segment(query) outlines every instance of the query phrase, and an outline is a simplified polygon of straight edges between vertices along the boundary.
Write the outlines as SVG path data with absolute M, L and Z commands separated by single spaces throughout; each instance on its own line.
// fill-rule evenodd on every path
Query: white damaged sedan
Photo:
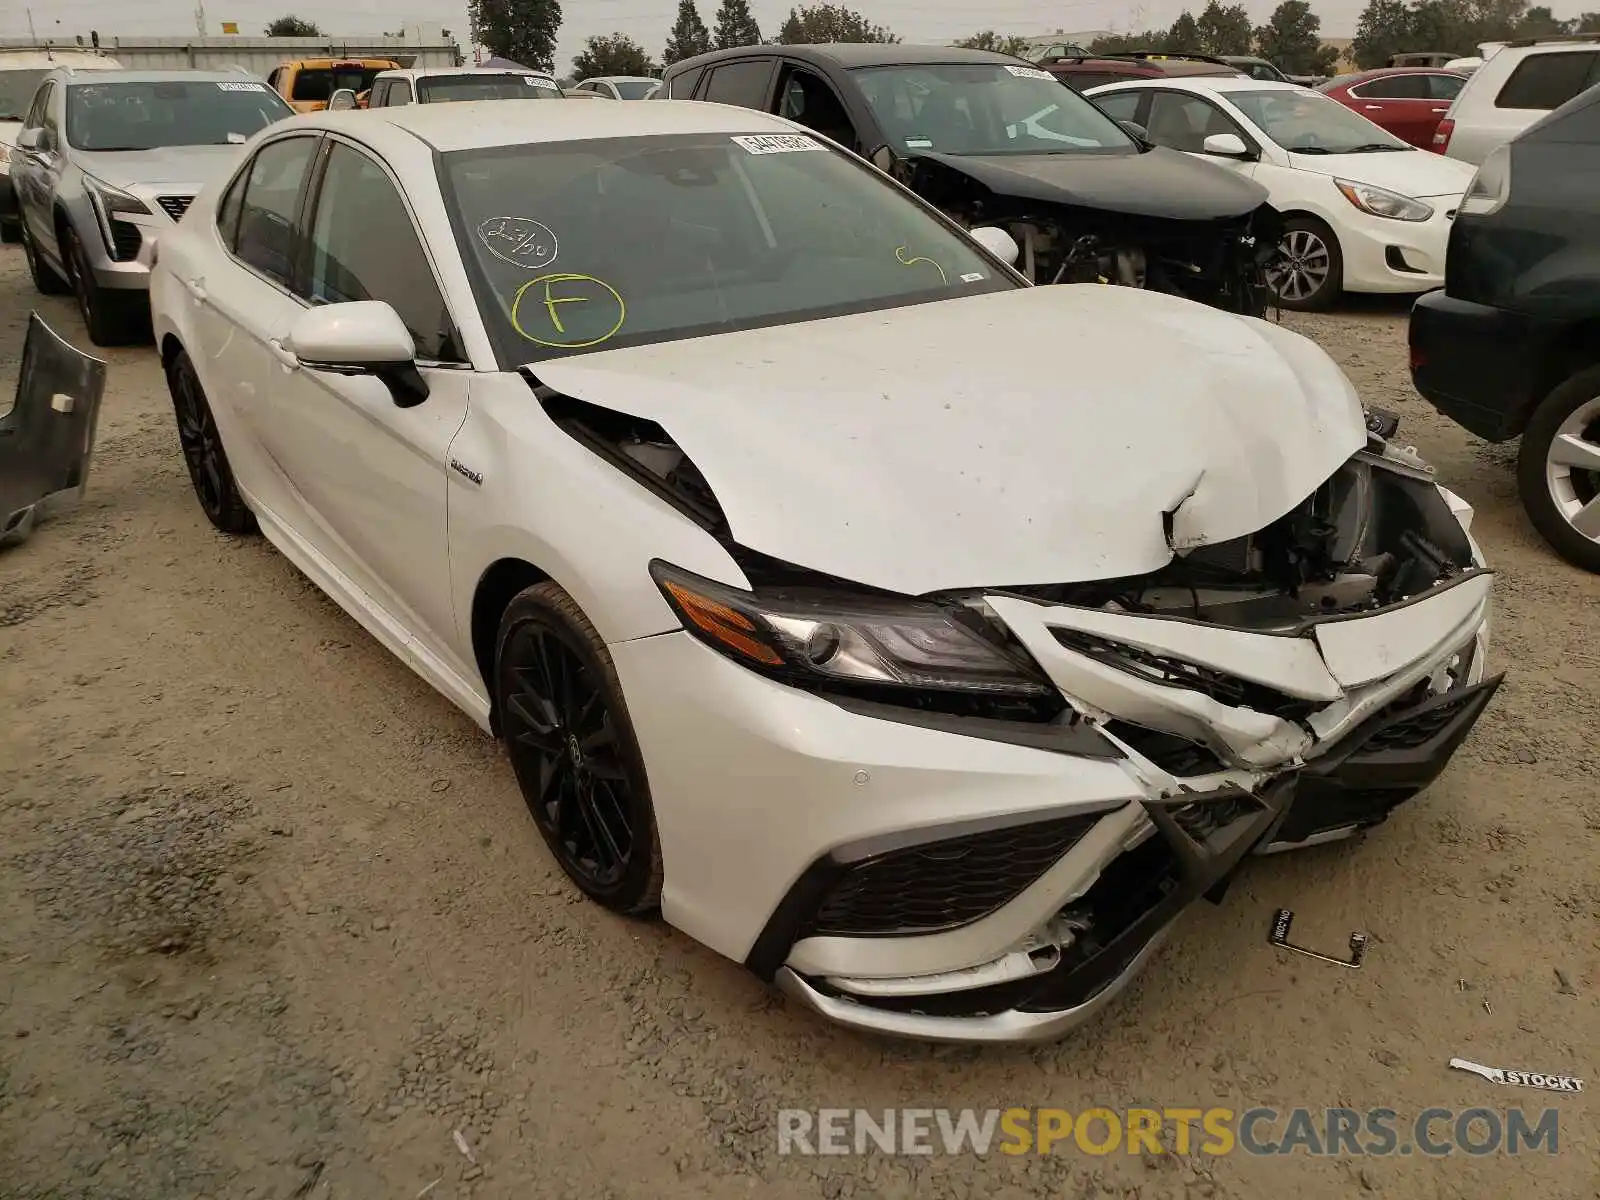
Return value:
M 161 242 L 150 298 L 184 454 L 203 511 L 224 532 L 260 531 L 379 640 L 504 744 L 538 830 L 573 883 L 612 910 L 651 911 L 846 1025 L 928 1039 L 991 1041 L 1051 1038 L 1092 1016 L 1134 976 L 1186 905 L 1221 891 L 1246 855 L 1339 838 L 1374 825 L 1438 776 L 1500 683 L 1485 673 L 1491 578 L 1467 530 L 1471 512 L 1412 455 L 1369 433 L 1352 385 L 1316 345 L 1277 326 L 1133 288 L 1028 286 L 1005 262 L 1005 237 L 968 235 L 865 163 L 775 117 L 706 103 L 559 106 L 503 101 L 316 114 L 273 126 Z

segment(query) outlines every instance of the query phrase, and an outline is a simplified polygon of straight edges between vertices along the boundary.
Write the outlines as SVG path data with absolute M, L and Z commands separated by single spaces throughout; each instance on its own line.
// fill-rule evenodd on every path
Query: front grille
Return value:
M 978 920 L 1008 903 L 1047 871 L 1096 824 L 1102 814 L 1064 818 L 981 832 L 890 852 L 852 865 L 824 896 L 810 929 L 811 934 L 858 936 L 925 933 L 953 928 Z
M 174 222 L 181 221 L 195 197 L 191 196 L 162 196 L 157 198 L 157 202 L 160 206 Z
M 1289 696 L 1275 689 L 1183 660 L 1076 630 L 1053 627 L 1050 632 L 1061 645 L 1152 683 L 1196 691 L 1228 707 L 1243 707 L 1291 721 L 1304 719 L 1321 707 L 1317 703 Z
M 1463 688 L 1461 696 L 1453 701 L 1448 699 L 1417 712 L 1411 716 L 1380 727 L 1362 744 L 1360 753 L 1365 754 L 1384 751 L 1416 749 L 1432 741 L 1458 716 L 1461 708 L 1473 698 Z
M 112 257 L 117 261 L 131 261 L 136 258 L 142 244 L 142 235 L 139 227 L 123 221 L 113 219 L 110 223 L 112 234 Z

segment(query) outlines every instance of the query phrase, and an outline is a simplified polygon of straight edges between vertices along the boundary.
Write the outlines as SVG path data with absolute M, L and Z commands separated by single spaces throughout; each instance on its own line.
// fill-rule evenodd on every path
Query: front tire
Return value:
M 96 282 L 85 250 L 75 231 L 69 227 L 63 233 L 63 256 L 70 270 L 72 288 L 90 339 L 97 347 L 121 346 L 133 338 L 138 322 L 137 308 L 127 295 L 102 288 Z
M 20 228 L 20 235 L 30 276 L 37 291 L 45 295 L 63 295 L 70 291 L 70 287 L 64 278 L 43 259 L 24 220 Z
M 1300 216 L 1288 219 L 1283 224 L 1278 261 L 1268 269 L 1269 282 L 1281 308 L 1296 311 L 1324 311 L 1333 305 L 1342 292 L 1342 255 L 1336 235 L 1326 224 L 1316 218 Z
M 1519 495 L 1533 525 L 1562 558 L 1583 570 L 1600 574 L 1600 365 L 1580 371 L 1550 392 L 1534 411 L 1522 438 L 1518 461 Z
M 257 531 L 257 522 L 239 492 L 218 431 L 212 411 L 187 352 L 179 351 L 167 368 L 169 389 L 173 402 L 180 444 L 194 491 L 205 514 L 215 528 L 227 534 L 247 534 Z
M 565 873 L 586 895 L 615 912 L 635 916 L 658 907 L 663 874 L 661 849 L 644 766 L 619 683 L 607 647 L 577 604 L 557 584 L 546 582 L 524 590 L 511 601 L 500 622 L 495 661 L 495 685 L 502 735 L 524 798 L 542 836 Z

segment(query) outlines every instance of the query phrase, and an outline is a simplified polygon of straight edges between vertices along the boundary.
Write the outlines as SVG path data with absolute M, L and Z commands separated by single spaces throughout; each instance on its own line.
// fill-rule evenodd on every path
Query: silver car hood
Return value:
M 167 147 L 135 151 L 73 151 L 73 159 L 82 171 L 112 186 L 138 193 L 192 195 L 230 167 L 239 157 L 242 146 L 228 144 Z

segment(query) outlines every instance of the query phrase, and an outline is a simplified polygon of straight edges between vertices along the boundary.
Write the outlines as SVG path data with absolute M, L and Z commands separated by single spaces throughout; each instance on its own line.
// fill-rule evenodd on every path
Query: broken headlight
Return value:
M 968 614 L 919 601 L 826 593 L 762 596 L 699 577 L 658 560 L 651 565 L 651 574 L 686 629 L 703 643 L 747 667 L 794 685 L 818 690 L 911 689 L 1026 698 L 1054 696 L 1054 689 L 1028 659 L 968 624 Z

